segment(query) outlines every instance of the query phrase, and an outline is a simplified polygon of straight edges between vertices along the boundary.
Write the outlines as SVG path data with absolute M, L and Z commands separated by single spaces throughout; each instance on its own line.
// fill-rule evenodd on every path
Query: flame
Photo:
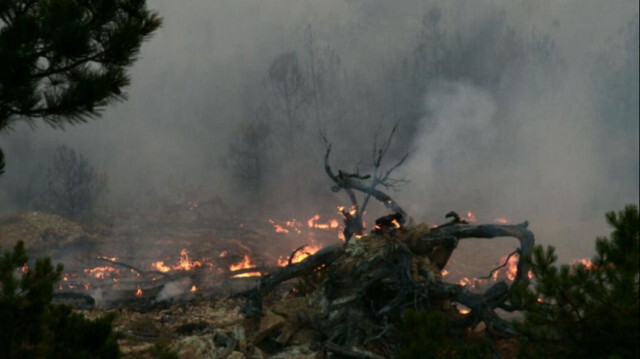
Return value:
M 89 276 L 94 277 L 100 279 L 104 279 L 107 277 L 121 274 L 119 270 L 110 266 L 100 266 L 90 269 L 84 269 L 83 272 L 88 274 Z M 68 276 L 63 277 L 63 280 L 68 281 Z
M 163 261 L 159 261 L 153 262 L 151 266 L 154 270 L 165 273 L 171 270 L 190 270 L 203 266 L 202 262 L 198 261 L 191 261 L 188 255 L 188 251 L 186 249 L 182 249 L 180 253 L 180 261 L 176 265 L 172 266 L 166 265 Z
M 518 256 L 515 255 L 510 258 L 507 266 L 507 270 L 506 274 L 508 279 L 512 281 L 516 278 L 517 270 Z
M 306 247 L 302 250 L 296 252 L 291 260 L 291 264 L 300 262 L 309 256 L 314 254 L 320 250 L 323 247 L 319 245 L 312 245 Z M 277 266 L 282 267 L 289 265 L 289 258 L 282 256 L 277 260 Z
M 20 269 L 23 274 L 27 274 L 29 272 L 29 268 L 27 264 L 24 264 Z
M 254 268 L 257 266 L 251 263 L 251 258 L 247 255 L 245 255 L 242 261 L 234 264 L 231 264 L 229 268 L 230 271 L 236 271 L 242 269 Z
M 229 269 L 231 272 L 236 271 L 243 269 L 255 268 L 256 266 L 257 265 L 251 263 L 251 258 L 247 255 L 245 255 L 242 261 L 234 264 L 230 265 Z M 239 274 L 232 276 L 232 278 L 249 277 L 254 277 L 261 276 L 261 272 L 249 272 L 245 273 Z
M 441 275 L 444 277 L 448 275 L 450 273 L 445 269 L 444 268 L 441 272 Z
M 135 293 L 135 296 L 139 298 L 142 297 L 143 293 L 143 292 L 140 287 L 138 287 Z
M 400 228 L 402 226 L 396 221 L 398 220 L 394 219 L 393 218 L 392 223 L 396 228 Z
M 193 285 L 190 290 L 192 294 L 193 293 L 196 293 L 197 289 L 197 286 L 195 285 Z
M 539 303 L 543 303 L 545 302 L 544 298 L 540 297 L 539 297 L 535 300 Z
M 152 268 L 160 272 L 166 273 L 167 272 L 171 270 L 171 267 L 165 265 L 163 261 L 157 261 L 153 263 L 152 264 Z
M 318 223 L 319 218 L 320 220 L 320 214 L 316 214 L 310 218 L 307 222 L 308 227 L 310 228 L 327 229 L 338 228 L 339 224 L 339 222 L 335 219 L 333 219 L 326 223 Z
M 225 250 L 223 250 L 219 255 L 220 258 L 223 258 L 227 256 L 228 254 L 229 253 Z
M 198 261 L 192 262 L 189 258 L 188 253 L 186 249 L 182 249 L 181 252 L 180 257 L 180 261 L 178 265 L 173 267 L 173 269 L 191 270 L 195 268 L 203 266 L 202 265 L 202 263 Z

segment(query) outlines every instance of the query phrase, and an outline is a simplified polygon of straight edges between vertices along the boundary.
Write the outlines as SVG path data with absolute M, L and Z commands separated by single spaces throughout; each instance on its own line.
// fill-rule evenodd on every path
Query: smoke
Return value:
M 188 1 L 157 0 L 148 2 L 165 20 L 163 28 L 142 47 L 140 58 L 131 71 L 132 83 L 127 101 L 106 108 L 103 119 L 57 131 L 40 124 L 34 131 L 22 123 L 0 137 L 7 160 L 6 174 L 0 179 L 0 202 L 3 210 L 24 210 L 24 198 L 38 189 L 53 148 L 65 144 L 88 157 L 95 168 L 108 173 L 111 206 L 125 209 L 147 192 L 169 193 L 197 187 L 200 198 L 222 197 L 230 203 L 244 203 L 230 167 L 229 148 L 237 139 L 239 125 L 256 122 L 257 107 L 274 104 L 265 82 L 270 64 L 280 54 L 296 50 L 302 67 L 309 65 L 305 44 L 305 28 L 311 26 L 318 51 L 329 70 L 329 49 L 339 56 L 335 72 L 328 71 L 322 81 L 328 85 L 320 124 L 310 106 L 298 115 L 305 124 L 296 134 L 297 150 L 289 154 L 277 137 L 283 123 L 274 109 L 268 119 L 273 135 L 269 147 L 271 174 L 261 187 L 286 213 L 312 213 L 347 203 L 341 193 L 333 194 L 322 167 L 324 148 L 318 134 L 322 130 L 334 144 L 332 160 L 336 168 L 352 170 L 358 160 L 369 161 L 373 134 L 380 123 L 385 130 L 400 120 L 400 137 L 391 156 L 410 150 L 412 155 L 400 174 L 412 182 L 393 195 L 415 218 L 437 224 L 448 210 L 473 211 L 481 221 L 503 216 L 516 223 L 528 218 L 539 242 L 557 245 L 562 258 L 590 255 L 595 235 L 606 235 L 603 212 L 622 208 L 625 203 L 638 203 L 638 123 L 637 2 L 620 1 L 426 1 L 397 2 L 348 0 Z M 414 60 L 424 50 L 423 64 Z M 422 38 L 427 50 L 418 47 Z

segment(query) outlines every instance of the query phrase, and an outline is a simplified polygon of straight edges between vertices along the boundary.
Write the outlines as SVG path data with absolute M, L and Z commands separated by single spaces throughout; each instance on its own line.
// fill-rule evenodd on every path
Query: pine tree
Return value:
M 56 128 L 85 121 L 98 116 L 101 109 L 111 102 L 126 98 L 123 89 L 130 83 L 126 70 L 134 62 L 142 42 L 150 37 L 162 22 L 157 14 L 146 9 L 145 0 L 0 0 L 0 131 L 8 128 L 17 120 L 33 121 L 39 119 Z M 0 172 L 4 163 L 0 149 Z
M 564 358 L 636 358 L 640 356 L 639 303 L 639 274 L 640 244 L 638 207 L 630 205 L 618 213 L 610 212 L 606 214 L 607 223 L 614 228 L 610 238 L 596 238 L 596 254 L 591 261 L 580 262 L 572 265 L 554 265 L 557 258 L 553 247 L 536 246 L 532 260 L 532 270 L 535 277 L 535 287 L 523 291 L 516 300 L 523 304 L 526 319 L 517 326 L 526 339 L 523 345 L 523 355 L 529 357 Z
M 53 286 L 60 278 L 63 268 L 60 264 L 54 268 L 48 257 L 38 259 L 33 267 L 28 267 L 28 258 L 23 244 L 20 240 L 11 252 L 7 252 L 0 260 L 0 334 L 0 358 L 12 359 L 35 358 L 96 358 L 110 359 L 119 357 L 119 351 L 116 340 L 116 336 L 112 329 L 113 316 L 105 316 L 92 321 L 85 319 L 81 314 L 73 313 L 69 307 L 62 305 L 53 305 L 51 301 L 53 297 Z

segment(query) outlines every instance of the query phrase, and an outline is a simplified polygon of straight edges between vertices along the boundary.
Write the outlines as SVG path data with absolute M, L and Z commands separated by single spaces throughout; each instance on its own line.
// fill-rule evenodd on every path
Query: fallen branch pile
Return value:
M 502 225 L 490 224 L 478 225 L 453 222 L 433 229 L 425 225 L 408 226 L 389 233 L 368 235 L 358 238 L 352 238 L 343 245 L 334 245 L 326 248 L 299 263 L 286 266 L 262 278 L 256 287 L 241 294 L 247 299 L 242 310 L 247 317 L 259 317 L 263 310 L 263 299 L 280 284 L 291 279 L 320 273 L 323 280 L 312 293 L 307 294 L 308 301 L 316 309 L 311 317 L 306 318 L 306 325 L 317 331 L 324 340 L 325 350 L 338 352 L 342 355 L 356 348 L 367 348 L 384 341 L 385 337 L 394 331 L 400 322 L 403 311 L 408 308 L 427 310 L 435 306 L 442 308 L 444 303 L 453 304 L 458 303 L 470 309 L 468 314 L 459 316 L 456 325 L 461 328 L 472 328 L 482 322 L 486 325 L 487 338 L 491 340 L 494 333 L 516 335 L 510 323 L 496 315 L 495 309 L 513 310 L 508 303 L 510 292 L 518 286 L 528 286 L 529 261 L 534 242 L 534 237 L 526 222 L 515 225 Z M 496 283 L 483 293 L 473 293 L 462 285 L 443 282 L 440 273 L 446 266 L 452 253 L 462 239 L 489 239 L 497 237 L 513 237 L 519 241 L 517 272 L 514 280 L 509 284 L 503 281 Z

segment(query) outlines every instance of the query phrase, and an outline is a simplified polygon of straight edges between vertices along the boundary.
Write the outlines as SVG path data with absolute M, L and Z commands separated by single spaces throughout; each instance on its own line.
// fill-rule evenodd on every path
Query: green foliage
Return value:
M 93 321 L 87 320 L 81 315 L 74 313 L 67 306 L 51 304 L 54 283 L 59 280 L 63 267 L 59 264 L 54 269 L 49 258 L 37 259 L 33 268 L 27 267 L 28 258 L 22 240 L 16 244 L 12 252 L 6 252 L 0 260 L 0 334 L 0 357 L 8 359 L 21 358 L 79 359 L 84 358 L 119 358 L 119 352 L 115 335 L 112 331 L 113 316 L 106 316 Z
M 403 315 L 402 322 L 402 330 L 401 337 L 406 341 L 398 354 L 398 358 L 402 359 L 443 358 L 456 358 L 461 359 L 484 358 L 489 358 L 488 346 L 485 340 L 465 338 L 462 333 L 457 333 L 451 327 L 444 314 L 440 311 L 436 310 L 426 311 L 406 310 Z
M 88 159 L 74 150 L 64 146 L 59 146 L 52 156 L 51 166 L 47 170 L 45 191 L 43 196 L 45 209 L 70 218 L 81 220 L 89 220 L 94 218 L 98 202 L 101 196 L 107 189 L 107 179 L 106 175 L 95 170 L 89 163 Z
M 522 304 L 525 311 L 524 323 L 517 323 L 517 327 L 528 340 L 523 347 L 523 355 L 531 357 L 554 357 L 558 358 L 577 357 L 599 358 L 640 357 L 639 343 L 640 333 L 638 320 L 639 314 L 639 274 L 640 244 L 638 207 L 630 205 L 618 213 L 610 212 L 606 214 L 607 223 L 615 229 L 609 238 L 597 238 L 596 243 L 596 254 L 591 263 L 555 266 L 556 257 L 554 247 L 535 246 L 532 260 L 532 270 L 535 276 L 535 287 L 519 291 L 517 300 Z
M 0 124 L 0 130 L 5 129 L 18 119 L 31 121 L 40 118 L 53 127 L 63 127 L 65 123 L 74 124 L 98 116 L 101 109 L 112 101 L 125 99 L 123 89 L 130 83 L 126 70 L 135 60 L 142 42 L 150 37 L 161 24 L 160 18 L 153 12 L 148 11 L 144 0 L 0 0 Z M 0 155 L 0 169 L 3 163 Z

